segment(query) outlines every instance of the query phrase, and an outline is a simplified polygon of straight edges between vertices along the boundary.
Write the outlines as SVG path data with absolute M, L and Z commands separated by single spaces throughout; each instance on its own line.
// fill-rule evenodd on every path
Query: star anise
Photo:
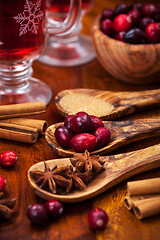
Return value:
M 7 219 L 11 217 L 11 216 L 14 212 L 15 211 L 14 208 L 16 202 L 16 198 L 10 199 L 1 199 L 5 196 L 4 195 L 1 191 L 0 196 L 0 214 L 3 218 Z
M 86 186 L 86 184 L 85 183 L 89 181 L 89 177 L 87 173 L 83 173 L 77 172 L 74 171 L 72 166 L 70 165 L 68 170 L 66 174 L 67 178 L 71 181 L 70 182 L 67 187 L 66 192 L 72 192 L 70 191 L 74 189 L 72 188 L 75 188 L 81 190 L 85 188 Z
M 87 150 L 83 153 L 85 154 L 77 153 L 76 154 L 75 152 L 74 157 L 70 158 L 70 160 L 72 164 L 78 171 L 82 172 L 82 171 L 90 173 L 91 175 L 92 171 L 95 171 L 97 173 L 103 170 L 103 166 L 105 162 L 104 160 L 97 155 L 94 155 L 90 156 L 90 154 Z
M 69 180 L 65 178 L 66 171 L 68 171 L 69 166 L 65 167 L 61 167 L 57 168 L 57 166 L 54 166 L 53 169 L 50 169 L 48 165 L 44 161 L 44 167 L 45 167 L 43 172 L 41 171 L 30 171 L 31 178 L 32 177 L 36 179 L 36 184 L 37 184 L 42 188 L 44 189 L 49 188 L 49 191 L 53 193 L 56 193 L 57 191 L 57 186 L 61 188 L 65 188 L 69 185 L 70 181 Z

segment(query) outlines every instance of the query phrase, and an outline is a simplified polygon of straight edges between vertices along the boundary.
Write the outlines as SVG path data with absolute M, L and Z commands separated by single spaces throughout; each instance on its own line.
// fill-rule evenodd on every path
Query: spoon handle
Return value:
M 143 139 L 160 135 L 160 116 L 159 118 L 143 119 L 134 120 L 122 121 L 104 121 L 104 123 L 105 127 L 109 129 L 111 134 L 111 136 L 110 143 L 100 151 L 98 150 L 91 153 L 94 154 L 98 154 L 102 155 L 112 151 L 121 147 L 127 145 L 132 142 Z
M 154 106 L 155 107 L 159 105 L 160 105 L 160 89 L 153 89 L 155 90 L 151 90 L 132 92 L 125 92 L 113 93 L 113 95 L 108 99 L 110 103 L 114 105 L 114 109 L 113 110 L 110 114 L 105 117 L 106 120 L 110 120 L 119 118 L 120 117 L 134 113 L 135 111 L 139 111 L 141 109 L 145 109 L 150 108 Z M 116 97 L 116 102 L 115 100 Z
M 107 161 L 106 159 L 105 168 L 106 172 L 105 183 L 103 187 L 102 185 L 101 192 L 102 192 L 117 184 L 126 179 L 137 174 L 150 170 L 155 168 L 160 167 L 160 144 L 156 144 L 156 145 L 143 149 L 123 154 L 114 155 L 108 156 Z

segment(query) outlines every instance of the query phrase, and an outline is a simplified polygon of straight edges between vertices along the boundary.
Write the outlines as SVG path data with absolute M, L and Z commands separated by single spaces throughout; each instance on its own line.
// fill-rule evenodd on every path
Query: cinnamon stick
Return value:
M 156 197 L 160 197 L 160 194 L 151 194 L 153 195 L 148 195 L 134 196 L 125 196 L 124 201 L 124 205 L 128 210 L 132 210 L 133 208 L 133 206 L 135 202 L 140 200 L 152 198 Z
M 127 187 L 129 196 L 130 195 L 138 195 L 151 194 L 160 193 L 160 178 L 153 178 L 151 179 L 141 180 L 137 181 L 127 182 Z
M 6 123 L 20 125 L 24 127 L 26 126 L 31 127 L 37 129 L 38 129 L 39 133 L 43 135 L 44 135 L 45 132 L 47 127 L 47 122 L 43 120 L 34 119 L 18 118 L 12 118 L 8 119 L 0 120 L 0 123 Z
M 46 103 L 44 102 L 35 102 L 31 103 L 24 103 L 18 104 L 4 105 L 0 106 L 0 119 L 12 118 L 16 117 L 20 117 L 30 115 L 44 113 L 46 110 Z
M 133 206 L 133 210 L 137 218 L 140 219 L 146 218 L 152 216 L 159 214 L 160 214 L 160 197 L 153 197 L 155 198 L 150 198 L 141 200 L 134 202 Z
M 33 128 L 25 126 L 20 126 L 20 125 L 5 123 L 0 123 L 0 138 L 12 140 L 22 142 L 29 143 L 33 143 L 37 141 L 38 135 L 38 129 Z

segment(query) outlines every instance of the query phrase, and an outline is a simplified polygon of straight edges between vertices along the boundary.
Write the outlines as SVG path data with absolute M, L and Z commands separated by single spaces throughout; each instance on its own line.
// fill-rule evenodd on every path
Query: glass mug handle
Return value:
M 48 34 L 54 37 L 60 38 L 63 37 L 70 37 L 68 36 L 72 35 L 72 29 L 76 27 L 74 26 L 77 26 L 81 18 L 81 0 L 70 0 L 70 8 L 67 16 L 63 22 L 61 22 L 54 20 L 50 18 L 49 17 L 47 21 L 48 21 L 46 29 L 47 33 Z

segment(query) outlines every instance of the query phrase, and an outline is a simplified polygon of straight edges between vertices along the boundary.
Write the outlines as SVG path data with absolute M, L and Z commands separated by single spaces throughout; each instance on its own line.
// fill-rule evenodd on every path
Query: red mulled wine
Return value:
M 45 0 L 0 0 L 0 62 L 13 62 L 22 60 L 31 59 L 37 57 L 42 50 L 44 45 L 45 37 L 44 28 L 45 6 Z
M 48 11 L 54 12 L 57 13 L 65 13 L 69 11 L 70 5 L 70 0 L 47 0 L 46 4 L 47 6 Z M 82 13 L 84 13 L 84 14 L 90 10 L 94 2 L 94 0 L 82 0 Z

